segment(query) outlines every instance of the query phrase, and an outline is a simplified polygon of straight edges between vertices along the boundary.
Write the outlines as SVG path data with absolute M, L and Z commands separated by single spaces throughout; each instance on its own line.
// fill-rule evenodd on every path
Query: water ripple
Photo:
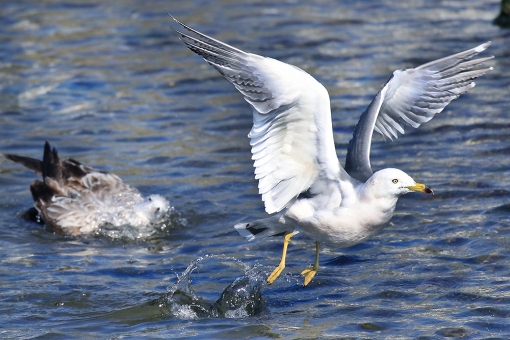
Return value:
M 21 217 L 33 202 L 28 188 L 34 174 L 0 159 L 1 208 L 0 285 L 2 336 L 10 338 L 234 338 L 331 338 L 432 339 L 448 337 L 507 339 L 510 286 L 510 162 L 509 31 L 490 25 L 500 8 L 497 1 L 464 0 L 455 2 L 349 1 L 338 2 L 200 1 L 171 2 L 160 0 L 110 2 L 45 0 L 3 1 L 0 11 L 0 136 L 2 152 L 40 156 L 40 147 L 47 138 L 62 154 L 116 174 L 143 192 L 163 195 L 176 207 L 165 227 L 142 239 L 112 238 L 104 234 L 83 238 L 61 237 Z M 254 177 L 248 135 L 252 123 L 251 108 L 217 72 L 184 47 L 172 30 L 167 11 L 202 31 L 249 52 L 262 54 L 296 65 L 316 77 L 330 92 L 335 143 L 341 163 L 358 117 L 395 69 L 411 67 L 490 40 L 494 71 L 477 81 L 477 88 L 453 102 L 436 119 L 388 144 L 375 135 L 371 155 L 374 168 L 398 167 L 435 189 L 436 196 L 408 195 L 399 200 L 396 215 L 381 235 L 349 249 L 323 249 L 318 276 L 304 289 L 300 272 L 313 261 L 313 242 L 297 235 L 290 244 L 287 265 L 281 277 L 270 286 L 263 281 L 280 259 L 282 243 L 279 237 L 248 243 L 231 228 L 236 223 L 266 216 Z

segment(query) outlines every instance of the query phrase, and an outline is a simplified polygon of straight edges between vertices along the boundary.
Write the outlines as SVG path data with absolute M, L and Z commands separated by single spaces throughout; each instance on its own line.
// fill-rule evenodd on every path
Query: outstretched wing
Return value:
M 325 88 L 310 75 L 296 67 L 268 58 L 245 52 L 207 36 L 183 24 L 174 18 L 174 20 L 191 33 L 187 34 L 177 31 L 188 48 L 201 56 L 214 67 L 242 93 L 245 99 L 253 107 L 253 126 L 250 134 L 256 179 L 259 179 L 259 190 L 268 213 L 274 213 L 280 211 L 302 192 L 306 191 L 320 175 L 329 178 L 337 178 L 340 166 L 336 154 L 333 138 L 329 97 Z
M 491 42 L 487 42 L 472 49 L 430 62 L 413 69 L 395 71 L 390 79 L 378 93 L 370 105 L 361 116 L 349 145 L 345 166 L 345 170 L 353 177 L 361 181 L 365 181 L 372 175 L 372 171 L 369 158 L 372 135 L 374 130 L 391 140 L 398 138 L 398 134 L 404 134 L 403 123 L 416 128 L 432 119 L 435 115 L 439 113 L 452 101 L 475 86 L 473 80 L 489 71 L 492 67 L 479 69 L 475 68 L 493 57 L 488 57 L 471 60 L 477 54 L 487 49 Z

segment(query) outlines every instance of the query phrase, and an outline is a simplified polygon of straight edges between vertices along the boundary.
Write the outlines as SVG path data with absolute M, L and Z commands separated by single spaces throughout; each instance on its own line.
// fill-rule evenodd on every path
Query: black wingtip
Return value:
M 182 26 L 185 26 L 178 20 L 167 10 L 167 13 L 174 21 Z M 182 33 L 173 27 L 171 25 L 171 29 L 177 33 L 181 35 L 182 35 Z
M 43 178 L 50 177 L 58 180 L 60 177 L 60 170 L 59 168 L 60 162 L 57 149 L 55 148 L 52 149 L 48 141 L 45 142 L 44 151 L 42 165 L 42 172 Z
M 178 23 L 181 23 L 168 11 L 170 10 L 166 10 L 168 15 L 175 21 Z
M 175 17 L 167 10 L 167 14 L 178 24 L 186 29 L 190 31 L 195 31 L 180 21 Z M 172 27 L 171 27 L 174 31 L 180 34 L 183 34 L 180 32 L 176 29 Z

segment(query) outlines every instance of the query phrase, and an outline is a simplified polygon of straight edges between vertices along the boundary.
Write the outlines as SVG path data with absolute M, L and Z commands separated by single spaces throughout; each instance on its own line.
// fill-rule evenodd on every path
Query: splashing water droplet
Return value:
M 191 319 L 213 317 L 240 318 L 255 315 L 259 315 L 265 310 L 265 304 L 262 294 L 261 288 L 265 281 L 262 272 L 255 267 L 250 269 L 243 263 L 237 259 L 220 255 L 206 255 L 191 262 L 184 272 L 179 276 L 177 282 L 170 288 L 169 292 L 165 294 L 158 300 L 159 307 L 168 309 L 174 317 L 185 319 Z M 198 263 L 204 260 L 210 261 L 216 259 L 221 259 L 223 263 L 228 262 L 229 265 L 241 266 L 245 274 L 238 277 L 224 289 L 220 296 L 214 303 L 198 296 L 193 290 L 191 286 L 191 274 L 198 268 Z

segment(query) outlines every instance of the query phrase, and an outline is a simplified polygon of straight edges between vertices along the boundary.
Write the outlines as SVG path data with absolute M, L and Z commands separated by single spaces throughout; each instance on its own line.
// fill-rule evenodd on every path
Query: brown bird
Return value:
M 32 158 L 10 154 L 2 154 L 5 158 L 20 164 L 42 176 L 42 181 L 36 180 L 30 187 L 36 209 L 40 217 L 50 229 L 59 234 L 78 235 L 89 234 L 106 225 L 119 226 L 128 225 L 134 227 L 144 227 L 150 224 L 161 222 L 169 209 L 169 202 L 160 195 L 152 195 L 144 199 L 137 189 L 126 184 L 116 175 L 90 167 L 70 158 L 61 162 L 56 149 L 46 142 L 42 161 Z

